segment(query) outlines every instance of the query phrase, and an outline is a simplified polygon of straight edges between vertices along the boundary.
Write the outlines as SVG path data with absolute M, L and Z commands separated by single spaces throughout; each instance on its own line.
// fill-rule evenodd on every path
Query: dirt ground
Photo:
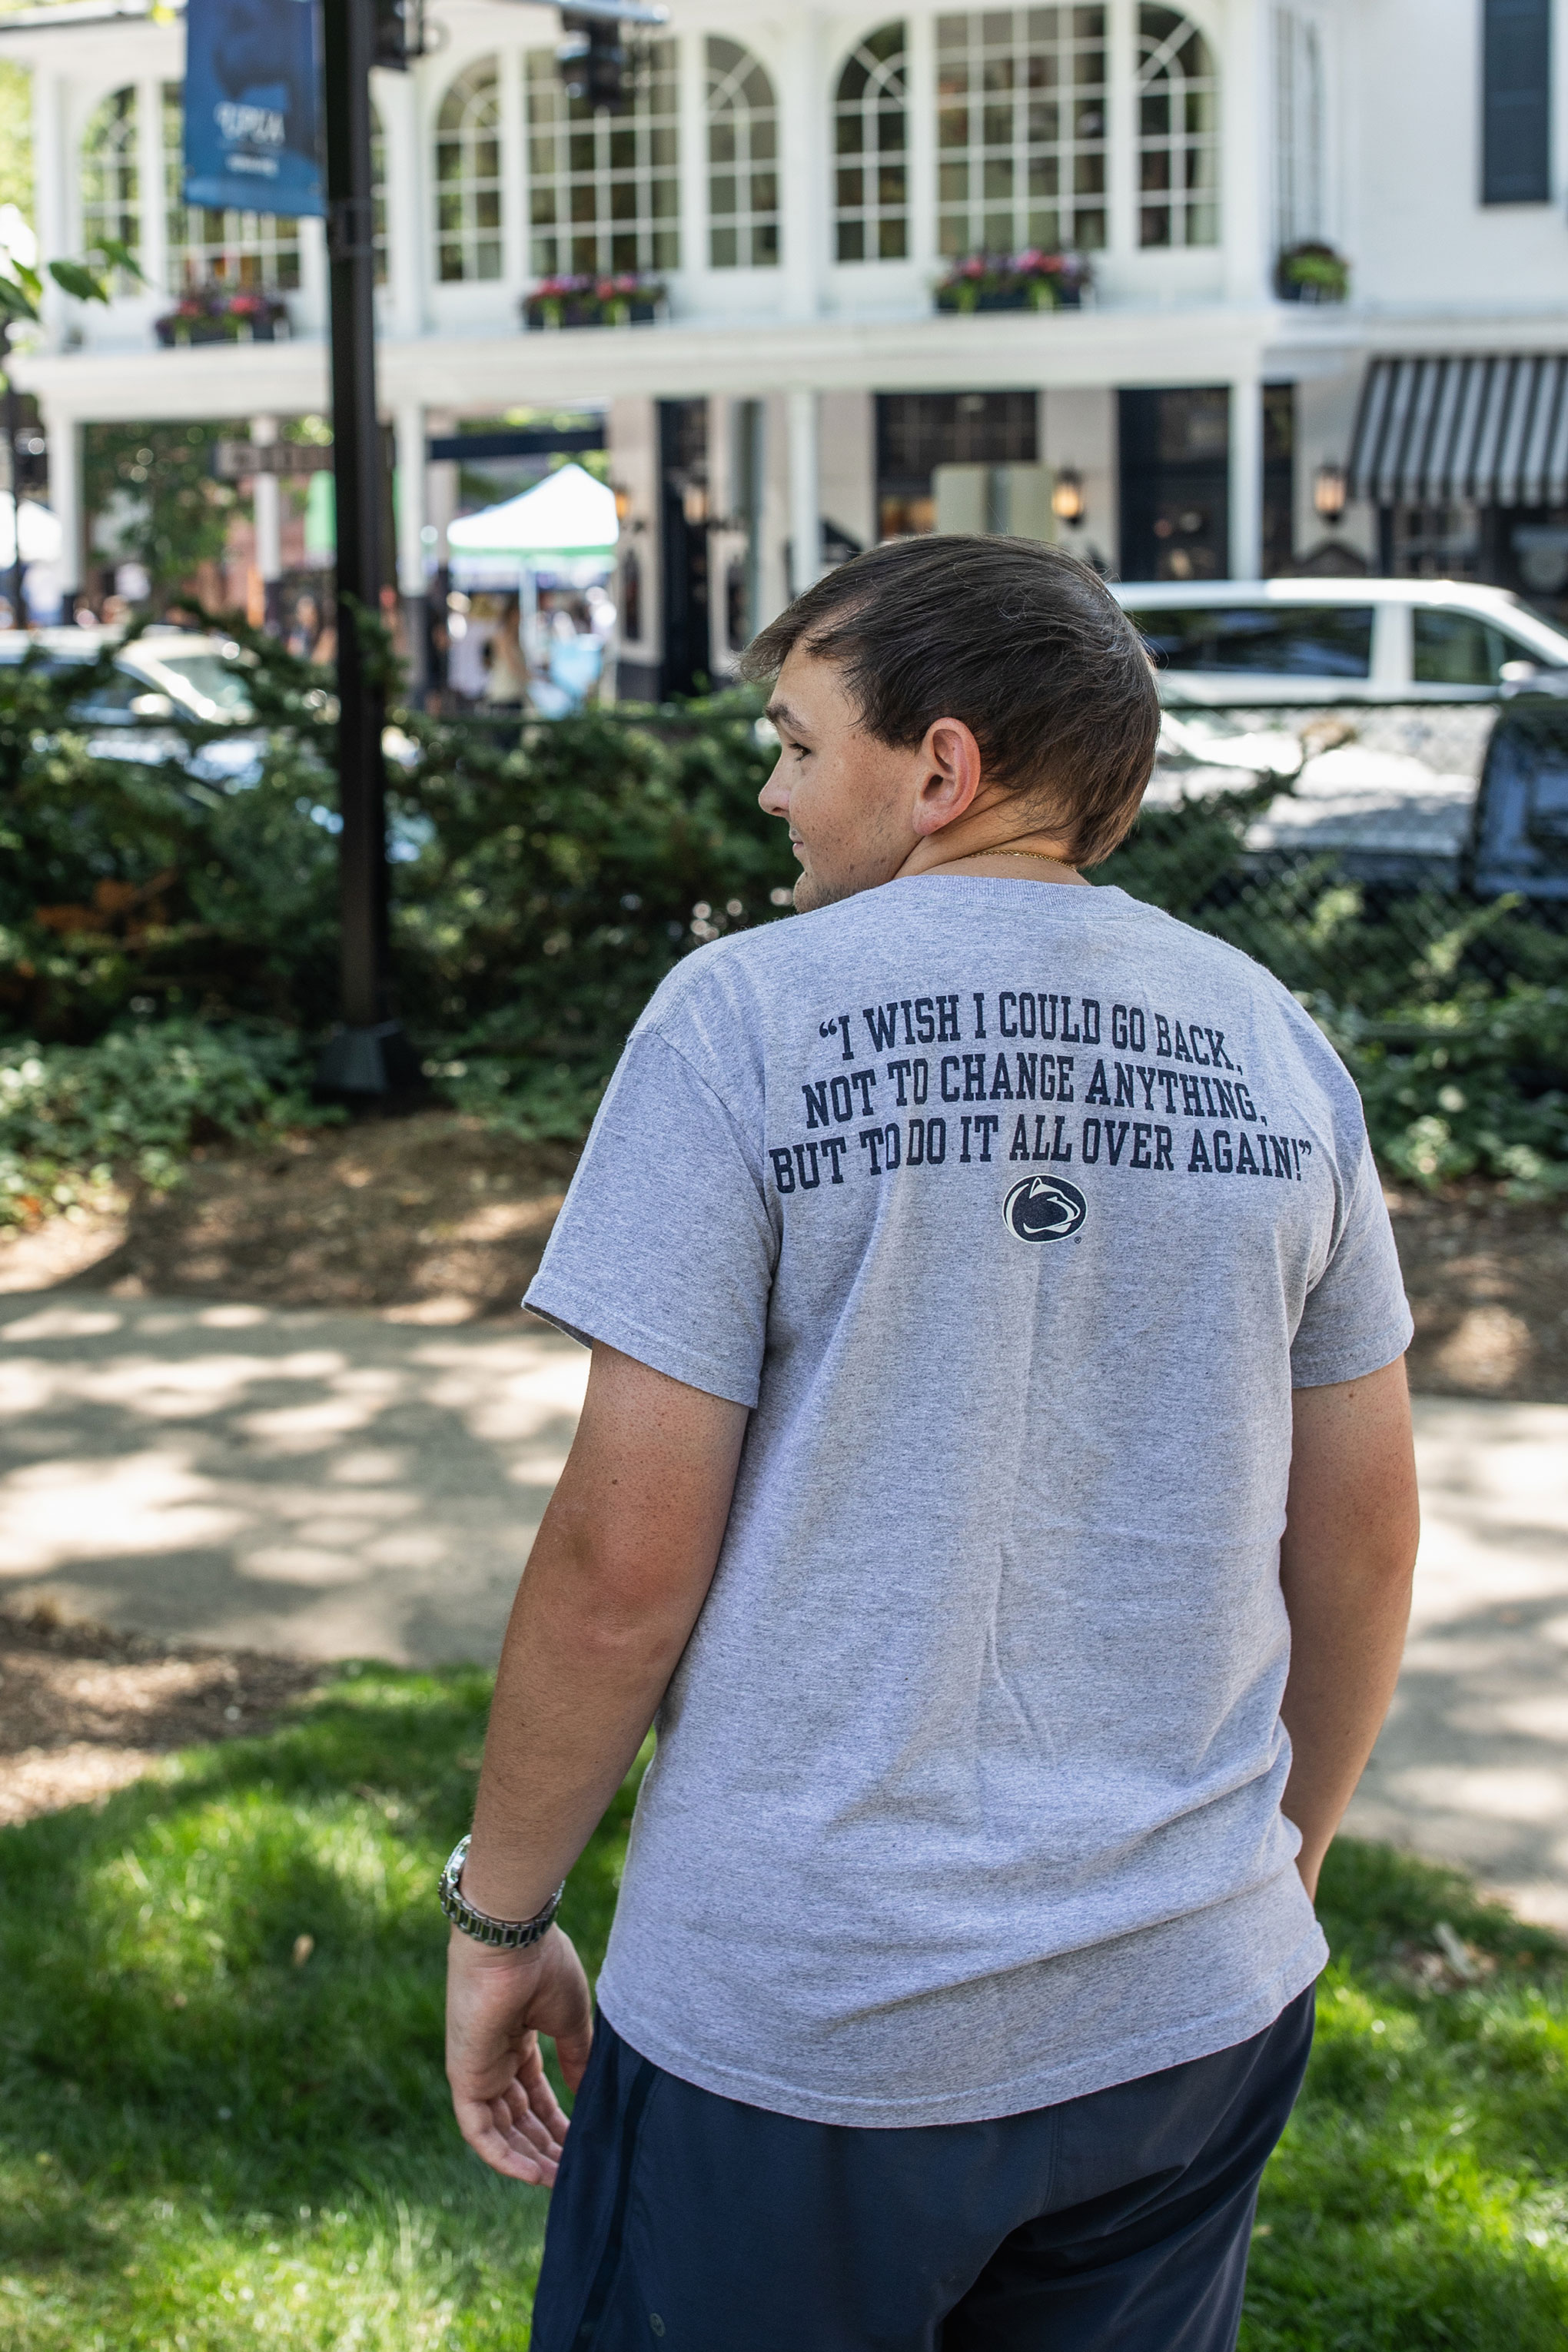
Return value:
M 142 1197 L 97 1216 L 54 1220 L 32 1234 L 0 1234 L 0 1291 L 68 1285 L 129 1296 L 212 1297 L 266 1305 L 378 1308 L 407 1320 L 443 1324 L 513 1312 L 536 1266 L 577 1159 L 573 1147 L 518 1145 L 447 1112 L 424 1111 L 299 1134 L 271 1150 L 222 1148 L 197 1151 L 185 1181 L 167 1195 Z
M 186 1182 L 171 1193 L 94 1216 L 56 1220 L 33 1234 L 0 1234 L 0 1291 L 70 1286 L 134 1296 L 211 1297 L 265 1304 L 374 1308 L 398 1319 L 437 1324 L 512 1314 L 541 1255 L 576 1160 L 569 1146 L 518 1146 L 447 1112 L 428 1110 L 297 1136 L 274 1150 L 216 1149 L 198 1154 Z M 1432 1201 L 1414 1192 L 1389 1192 L 1416 1329 L 1410 1372 L 1418 1391 L 1568 1402 L 1568 1219 L 1562 1209 L 1509 1203 L 1475 1186 Z
M 268 1728 L 286 1702 L 321 1679 L 321 1668 L 274 1656 L 180 1648 L 66 1620 L 47 1600 L 25 1614 L 0 1612 L 0 1825 L 16 1823 L 63 1806 L 100 1800 L 139 1777 L 163 1754 L 186 1747 L 243 1737 Z

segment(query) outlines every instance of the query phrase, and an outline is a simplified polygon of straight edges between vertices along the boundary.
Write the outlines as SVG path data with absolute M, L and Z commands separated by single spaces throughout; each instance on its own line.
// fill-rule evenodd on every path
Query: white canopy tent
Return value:
M 517 647 L 528 676 L 527 695 L 534 709 L 549 717 L 577 704 L 600 676 L 605 650 L 602 635 L 576 635 L 558 613 L 552 630 L 542 625 L 538 608 L 539 589 L 596 590 L 612 571 L 619 531 L 614 494 L 579 465 L 568 462 L 519 496 L 453 522 L 447 533 L 451 579 L 462 590 L 513 592 L 518 597 Z M 468 621 L 453 635 L 465 642 L 461 655 L 454 646 L 451 679 L 462 693 L 495 695 L 494 679 L 509 677 L 499 663 L 506 658 L 505 625 L 486 621 L 478 625 L 494 643 L 479 640 Z M 509 683 L 522 685 L 512 662 Z M 485 685 L 485 667 L 491 667 L 492 684 Z M 553 633 L 565 630 L 564 644 Z
M 447 534 L 454 571 L 476 585 L 516 585 L 523 569 L 583 564 L 597 572 L 611 562 L 619 533 L 614 494 L 579 465 L 568 463 L 521 495 L 453 522 Z
M 37 501 L 24 498 L 20 506 L 21 558 L 24 563 L 58 564 L 62 548 L 62 527 L 52 510 Z M 0 493 L 0 570 L 8 569 L 16 560 L 16 538 L 12 497 L 9 491 Z

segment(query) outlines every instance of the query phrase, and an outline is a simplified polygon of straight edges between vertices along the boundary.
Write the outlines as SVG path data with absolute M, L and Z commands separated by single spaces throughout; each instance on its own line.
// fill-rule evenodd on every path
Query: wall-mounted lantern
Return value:
M 1051 494 L 1051 510 L 1056 519 L 1073 529 L 1081 528 L 1087 518 L 1087 508 L 1081 476 L 1074 467 L 1064 467 L 1058 469 Z
M 1347 501 L 1348 487 L 1344 467 L 1333 462 L 1325 462 L 1317 468 L 1313 481 L 1312 497 L 1314 510 L 1322 521 L 1331 526 L 1338 523 L 1342 517 Z

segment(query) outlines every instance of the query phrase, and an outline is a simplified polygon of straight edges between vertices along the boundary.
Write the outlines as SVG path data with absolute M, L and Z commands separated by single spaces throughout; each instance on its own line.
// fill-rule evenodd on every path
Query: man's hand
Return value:
M 538 2042 L 541 2032 L 553 2038 L 563 2075 L 574 2093 L 586 2067 L 592 2039 L 592 2007 L 586 1979 L 571 1940 L 553 1926 L 538 1945 L 519 1953 L 485 1947 L 454 1928 L 449 1939 L 447 2021 L 447 2069 L 456 2116 L 464 2137 L 490 2168 L 512 2179 L 547 2187 L 554 2182 L 568 2126 L 545 2074 Z

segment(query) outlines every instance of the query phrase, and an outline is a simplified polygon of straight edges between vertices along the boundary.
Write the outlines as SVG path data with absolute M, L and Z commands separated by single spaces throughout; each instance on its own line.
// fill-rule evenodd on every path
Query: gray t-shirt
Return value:
M 1291 1446 L 1290 1389 L 1363 1375 L 1400 1356 L 1412 1328 L 1355 1087 L 1305 1012 L 1247 957 L 1110 888 L 930 875 L 702 948 L 661 985 L 630 1039 L 526 1304 L 557 1324 L 752 1412 L 715 1580 L 661 1710 L 598 1998 L 619 2033 L 659 2066 L 708 2090 L 794 2116 L 858 2126 L 923 2126 L 1019 2113 L 1216 2051 L 1260 2031 L 1319 1973 L 1327 1951 L 1292 1862 L 1300 1839 L 1279 1811 L 1290 1751 L 1278 1716 L 1289 1648 L 1277 1567 Z

